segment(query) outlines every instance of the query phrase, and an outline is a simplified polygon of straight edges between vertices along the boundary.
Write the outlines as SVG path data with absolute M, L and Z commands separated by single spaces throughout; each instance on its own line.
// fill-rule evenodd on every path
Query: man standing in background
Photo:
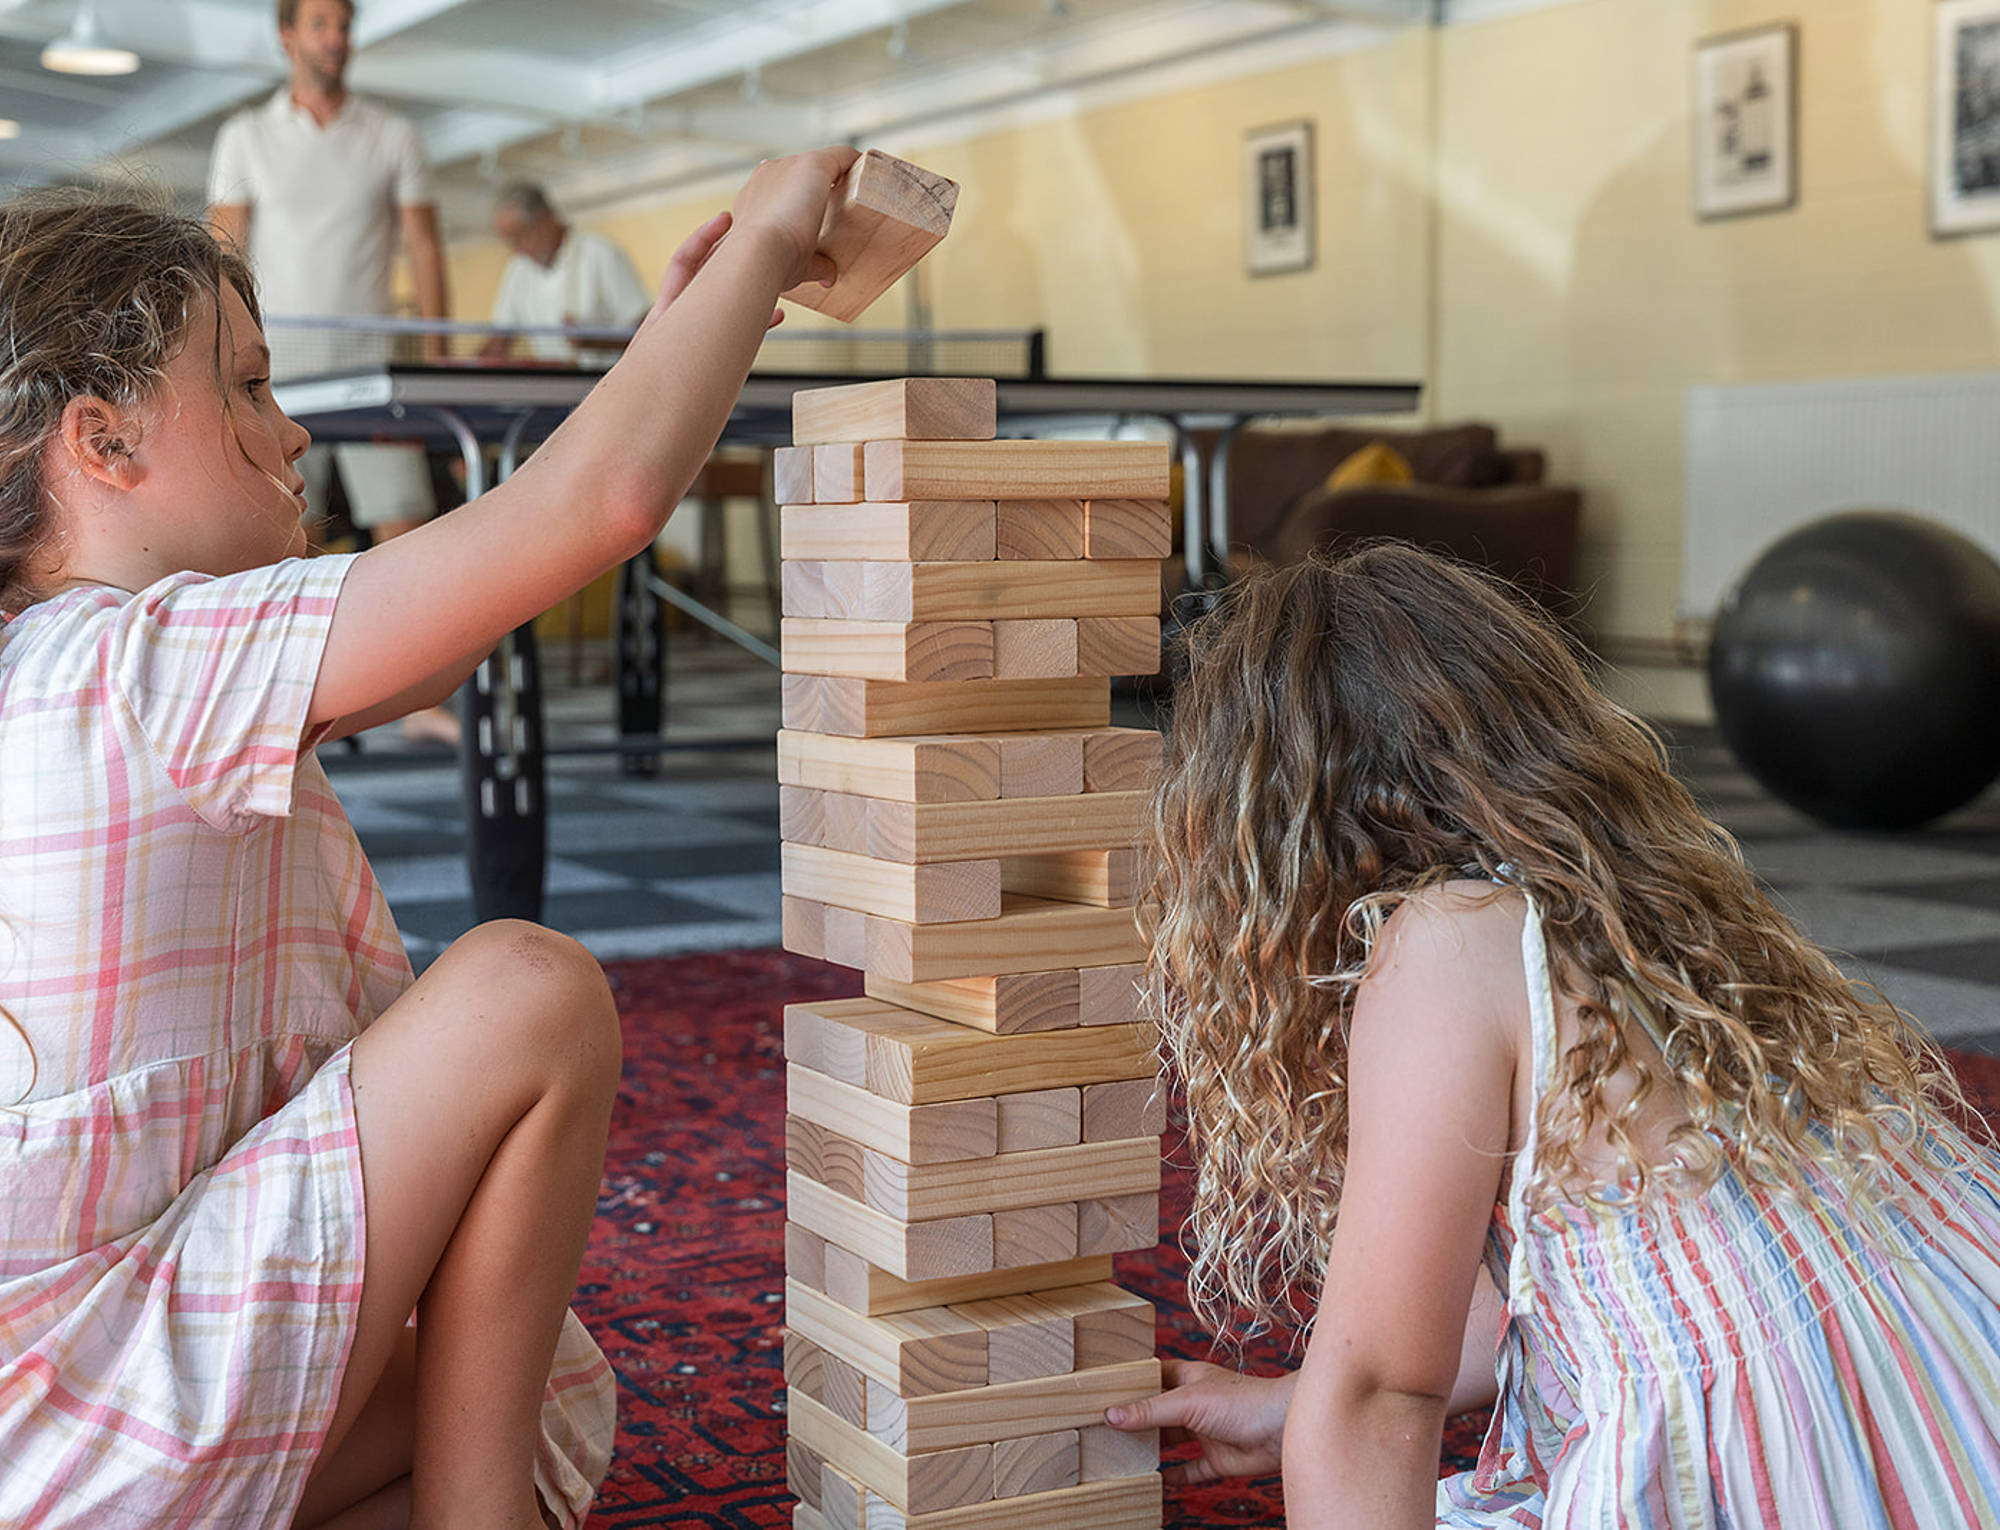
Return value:
M 398 234 L 410 258 L 418 311 L 425 318 L 444 318 L 448 307 L 445 265 L 427 160 L 419 133 L 409 119 L 346 91 L 354 0 L 277 0 L 279 36 L 290 65 L 290 79 L 269 100 L 231 116 L 216 139 L 209 180 L 210 217 L 218 233 L 249 254 L 267 315 L 383 316 L 392 313 L 392 270 Z M 380 540 L 400 535 L 435 515 L 436 505 L 423 448 L 413 445 L 344 444 L 311 450 L 300 464 L 314 518 L 325 518 L 332 466 L 338 463 L 354 523 Z M 269 333 L 275 379 L 387 358 L 388 337 L 278 328 Z M 405 733 L 455 740 L 456 718 L 439 709 L 406 718 Z
M 651 307 L 652 298 L 628 257 L 613 242 L 562 223 L 541 187 L 523 182 L 506 187 L 495 202 L 494 231 L 514 253 L 503 275 L 491 322 L 498 326 L 576 326 L 635 329 Z M 620 347 L 604 343 L 579 347 L 560 337 L 543 335 L 499 336 L 489 340 L 482 354 L 489 360 L 504 360 L 518 346 L 536 360 L 601 369 L 615 361 Z

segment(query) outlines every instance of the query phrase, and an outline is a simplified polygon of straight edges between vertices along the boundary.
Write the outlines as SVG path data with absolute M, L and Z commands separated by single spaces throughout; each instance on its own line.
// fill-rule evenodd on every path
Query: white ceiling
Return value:
M 572 207 L 700 180 L 772 154 L 830 140 L 868 141 L 980 108 L 1012 103 L 1334 25 L 1369 31 L 1416 23 L 1432 14 L 1432 0 L 360 0 L 349 84 L 395 104 L 419 122 L 438 168 L 448 227 L 482 226 L 493 181 L 524 176 L 545 181 Z M 40 69 L 39 48 L 71 26 L 79 0 L 0 0 L 0 117 L 20 122 L 20 136 L 0 142 L 0 189 L 66 177 L 137 171 L 198 202 L 213 133 L 230 111 L 269 92 L 284 78 L 272 0 L 96 0 L 103 39 L 139 52 L 143 67 L 131 77 L 85 80 Z

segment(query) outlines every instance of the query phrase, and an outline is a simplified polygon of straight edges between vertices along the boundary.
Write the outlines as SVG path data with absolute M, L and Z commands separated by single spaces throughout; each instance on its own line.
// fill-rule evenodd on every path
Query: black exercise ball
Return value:
M 1786 535 L 1761 555 L 1725 600 L 1713 631 L 1708 666 L 1710 691 L 1723 738 L 1745 769 L 1774 795 L 1825 823 L 1841 827 L 1891 829 L 1921 825 L 1972 799 L 2000 774 L 2000 565 L 1964 535 L 1910 514 L 1867 511 L 1836 514 Z

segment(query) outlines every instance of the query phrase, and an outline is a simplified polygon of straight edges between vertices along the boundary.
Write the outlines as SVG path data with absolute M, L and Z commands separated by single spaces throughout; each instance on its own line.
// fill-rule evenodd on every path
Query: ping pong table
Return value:
M 815 332 L 784 337 L 802 368 L 753 371 L 722 434 L 722 444 L 779 445 L 789 442 L 794 392 L 908 374 L 995 376 L 1003 437 L 1073 429 L 1082 417 L 1166 421 L 1183 467 L 1183 546 L 1190 584 L 1199 587 L 1226 556 L 1228 452 L 1235 434 L 1251 419 L 1409 413 L 1421 397 L 1418 383 L 1075 378 L 1046 376 L 1040 332 Z M 390 359 L 370 362 L 274 385 L 277 403 L 323 442 L 404 440 L 457 451 L 469 500 L 500 480 L 586 396 L 603 372 L 550 366 L 477 366 Z M 468 865 L 476 918 L 540 918 L 547 848 L 545 759 L 539 660 L 531 626 L 511 633 L 468 681 L 459 698 L 464 729 L 460 768 L 468 818 Z M 615 611 L 620 751 L 644 757 L 662 748 L 666 611 L 670 603 L 776 666 L 776 649 L 657 577 L 650 549 L 620 570 Z M 373 321 L 393 331 L 490 334 L 487 326 Z M 812 365 L 810 342 L 821 337 L 845 365 L 864 357 L 860 371 Z M 1011 377 L 990 364 L 995 341 L 1015 347 L 1022 360 Z M 889 365 L 866 366 L 874 342 L 892 342 Z M 488 475 L 487 451 L 497 452 L 497 471 Z M 571 330 L 580 341 L 597 332 Z

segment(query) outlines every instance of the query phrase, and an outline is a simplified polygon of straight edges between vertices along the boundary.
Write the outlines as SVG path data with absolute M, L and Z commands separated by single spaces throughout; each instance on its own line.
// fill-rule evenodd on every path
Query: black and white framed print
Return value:
M 1247 267 L 1252 276 L 1301 271 L 1313 266 L 1315 214 L 1312 123 L 1307 119 L 1255 129 L 1247 135 L 1245 154 Z
M 2000 0 L 1942 0 L 1935 8 L 1932 122 L 1930 175 L 1933 233 L 1942 236 L 2000 229 Z
M 1706 39 L 1697 44 L 1695 56 L 1694 108 L 1694 208 L 1698 217 L 1706 219 L 1788 209 L 1797 199 L 1797 79 L 1798 27 L 1787 22 Z

